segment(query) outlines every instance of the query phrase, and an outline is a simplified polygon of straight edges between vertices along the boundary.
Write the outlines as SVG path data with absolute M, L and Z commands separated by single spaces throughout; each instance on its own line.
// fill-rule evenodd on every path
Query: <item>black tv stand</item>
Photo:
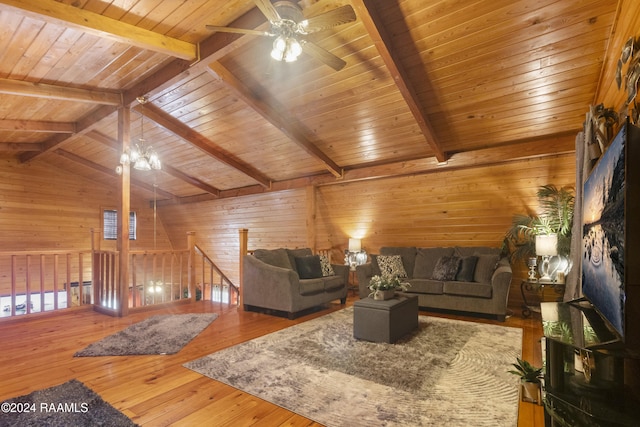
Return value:
M 544 353 L 545 361 L 543 391 L 545 407 L 545 426 L 636 426 L 638 410 L 640 406 L 640 391 L 634 377 L 640 361 L 627 352 L 618 338 L 607 326 L 590 304 L 585 301 L 574 301 L 567 303 L 546 302 L 541 304 L 541 315 L 544 333 Z

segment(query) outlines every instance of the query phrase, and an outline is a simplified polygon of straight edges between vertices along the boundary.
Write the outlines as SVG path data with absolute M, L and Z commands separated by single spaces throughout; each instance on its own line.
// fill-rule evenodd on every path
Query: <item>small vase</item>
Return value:
M 375 291 L 373 296 L 374 300 L 387 300 L 393 298 L 395 295 L 395 291 L 396 290 L 393 289 L 389 290 L 379 290 Z

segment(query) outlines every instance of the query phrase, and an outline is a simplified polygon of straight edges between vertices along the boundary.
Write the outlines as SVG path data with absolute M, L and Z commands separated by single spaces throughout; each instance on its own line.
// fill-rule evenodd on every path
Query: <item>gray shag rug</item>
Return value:
M 1 403 L 2 409 L 0 413 L 0 426 L 35 427 L 99 426 L 122 427 L 137 426 L 129 418 L 102 399 L 99 395 L 79 381 L 74 379 L 68 382 L 49 388 L 33 392 L 27 395 L 6 400 Z
M 214 313 L 201 314 L 156 315 L 130 326 L 125 329 L 90 345 L 75 354 L 76 357 L 91 356 L 149 355 L 156 354 L 174 354 L 180 350 L 214 321 L 219 316 Z
M 393 344 L 358 341 L 353 336 L 353 308 L 348 308 L 229 348 L 185 364 L 187 368 L 265 400 L 327 426 L 492 426 L 516 426 L 519 395 L 519 378 L 507 371 L 521 354 L 522 330 L 517 328 L 421 316 L 417 330 Z

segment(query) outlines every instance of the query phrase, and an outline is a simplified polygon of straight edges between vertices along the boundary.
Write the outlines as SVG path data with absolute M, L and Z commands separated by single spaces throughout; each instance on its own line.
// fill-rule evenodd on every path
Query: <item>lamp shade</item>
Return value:
M 557 256 L 557 234 L 550 234 L 548 235 L 536 235 L 535 245 L 536 251 L 537 256 Z
M 361 239 L 351 238 L 349 240 L 348 248 L 349 252 L 360 252 L 361 250 Z

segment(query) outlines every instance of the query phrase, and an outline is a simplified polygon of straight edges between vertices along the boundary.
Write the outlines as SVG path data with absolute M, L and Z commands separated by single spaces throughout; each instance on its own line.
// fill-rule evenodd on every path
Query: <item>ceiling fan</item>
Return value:
M 281 61 L 292 62 L 296 60 L 302 51 L 338 71 L 346 65 L 345 61 L 310 41 L 306 39 L 306 35 L 355 21 L 356 17 L 354 10 L 350 5 L 345 5 L 321 14 L 305 19 L 300 6 L 294 0 L 279 0 L 272 4 L 269 0 L 254 0 L 256 5 L 270 22 L 270 29 L 266 31 L 209 25 L 205 26 L 207 29 L 220 32 L 228 32 L 270 37 L 275 39 L 273 43 L 272 58 Z

